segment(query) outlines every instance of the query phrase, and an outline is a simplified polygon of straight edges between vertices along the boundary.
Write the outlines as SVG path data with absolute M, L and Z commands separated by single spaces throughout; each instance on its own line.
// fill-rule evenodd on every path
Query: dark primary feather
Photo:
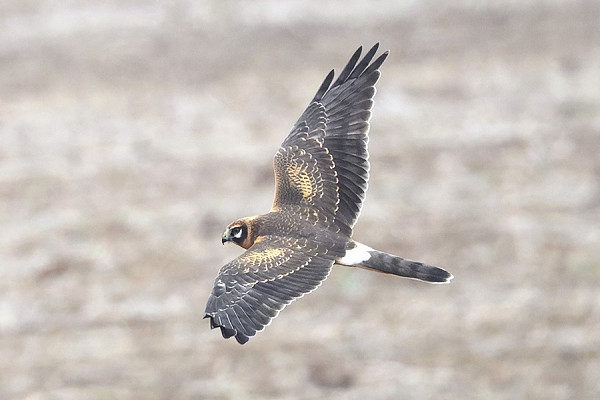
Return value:
M 331 70 L 326 77 L 317 91 L 315 97 L 311 100 L 311 104 L 313 102 L 319 101 L 327 91 L 329 88 L 333 79 L 335 74 L 335 70 Z
M 362 50 L 362 46 L 360 46 L 353 54 L 341 72 L 333 86 L 334 87 L 338 86 L 345 82 L 353 71 L 356 64 L 360 57 Z M 318 97 L 316 95 L 313 101 L 317 101 L 321 100 L 322 96 Z M 379 47 L 377 43 L 374 47 L 375 48 Z M 326 92 L 324 90 L 323 94 Z

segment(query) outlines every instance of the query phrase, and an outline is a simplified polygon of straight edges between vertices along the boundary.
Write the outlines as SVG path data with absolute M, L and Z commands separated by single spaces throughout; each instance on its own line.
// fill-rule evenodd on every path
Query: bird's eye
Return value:
M 236 227 L 231 228 L 231 236 L 237 239 L 240 239 L 242 235 L 242 229 L 240 226 L 236 226 Z

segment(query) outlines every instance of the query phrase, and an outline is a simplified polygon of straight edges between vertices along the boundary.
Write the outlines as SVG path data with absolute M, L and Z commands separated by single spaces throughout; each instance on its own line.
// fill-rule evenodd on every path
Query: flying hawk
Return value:
M 225 265 L 219 272 L 206 306 L 205 318 L 210 318 L 210 328 L 219 327 L 225 339 L 234 336 L 239 343 L 243 344 L 260 331 L 290 302 L 316 289 L 327 276 L 334 264 L 358 267 L 434 283 L 447 283 L 454 277 L 445 270 L 375 250 L 352 239 L 352 229 L 360 213 L 367 188 L 369 165 L 367 148 L 369 125 L 376 83 L 380 76 L 379 68 L 388 55 L 387 51 L 371 62 L 378 49 L 377 43 L 360 59 L 362 48 L 357 49 L 334 83 L 334 70 L 328 74 L 307 108 L 295 124 L 274 157 L 275 193 L 272 208 L 267 214 L 240 219 L 228 225 L 222 237 L 222 243 L 232 242 L 247 250 L 242 255 Z

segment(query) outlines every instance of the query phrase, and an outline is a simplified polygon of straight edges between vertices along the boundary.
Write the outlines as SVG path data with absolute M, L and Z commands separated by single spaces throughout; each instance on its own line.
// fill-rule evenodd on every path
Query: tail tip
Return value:
M 436 276 L 434 280 L 428 280 L 429 283 L 438 284 L 447 284 L 451 282 L 454 278 L 453 274 L 450 273 L 440 268 L 436 267 L 435 268 L 439 270 L 444 272 L 443 273 Z

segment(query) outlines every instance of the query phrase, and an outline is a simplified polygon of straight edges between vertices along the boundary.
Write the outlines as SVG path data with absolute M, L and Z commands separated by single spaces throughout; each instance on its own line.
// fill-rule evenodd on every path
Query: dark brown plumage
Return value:
M 334 83 L 333 69 L 327 76 L 307 108 L 298 120 L 274 157 L 275 196 L 271 211 L 267 214 L 237 220 L 228 226 L 222 238 L 223 243 L 231 241 L 248 250 L 220 270 L 206 306 L 205 317 L 210 318 L 211 328 L 219 327 L 225 339 L 234 336 L 239 343 L 245 343 L 272 320 L 285 305 L 318 287 L 327 276 L 333 264 L 354 266 L 431 282 L 448 282 L 453 276 L 442 269 L 402 258 L 375 250 L 352 240 L 352 229 L 359 215 L 367 188 L 369 166 L 367 147 L 369 124 L 375 91 L 374 86 L 380 75 L 379 68 L 388 55 L 386 51 L 372 62 L 378 48 L 376 43 L 359 62 L 362 47 L 355 52 Z

